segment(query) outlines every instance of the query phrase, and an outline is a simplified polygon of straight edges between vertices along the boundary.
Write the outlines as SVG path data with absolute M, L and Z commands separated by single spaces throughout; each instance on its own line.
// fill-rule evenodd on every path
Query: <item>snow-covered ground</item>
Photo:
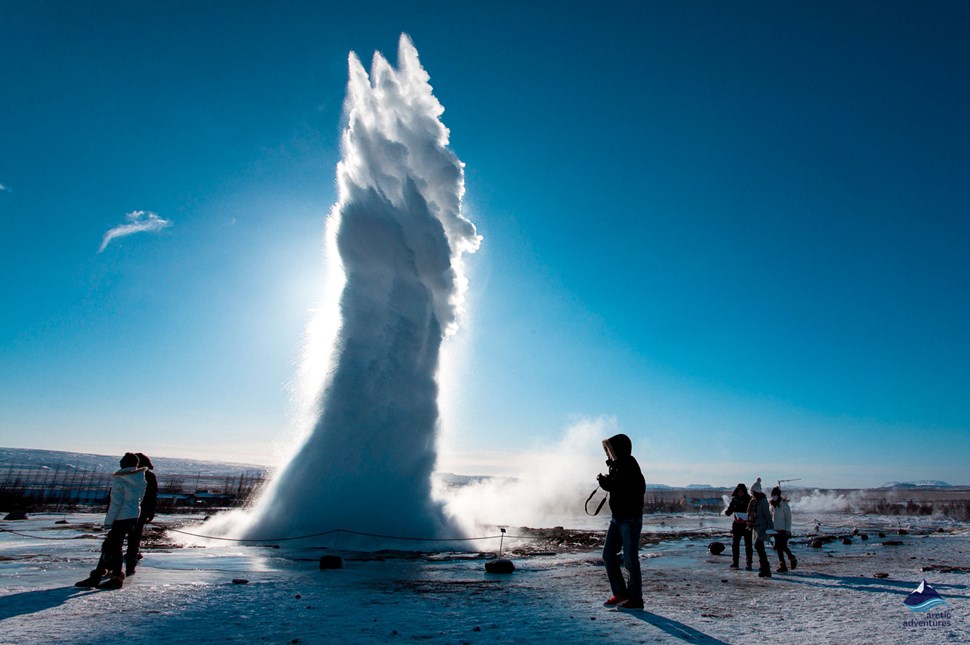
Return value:
M 486 556 L 470 553 L 356 555 L 347 551 L 343 570 L 319 570 L 319 556 L 347 546 L 338 542 L 307 547 L 177 546 L 178 533 L 146 550 L 140 569 L 120 591 L 91 591 L 73 587 L 95 563 L 102 535 L 91 530 L 101 515 L 37 515 L 26 521 L 0 523 L 0 528 L 37 537 L 0 532 L 0 643 L 242 642 L 297 643 L 352 642 L 539 643 L 667 643 L 970 642 L 970 526 L 931 518 L 881 518 L 838 514 L 818 516 L 824 534 L 850 534 L 853 527 L 869 533 L 870 539 L 810 548 L 802 536 L 793 545 L 799 560 L 798 570 L 762 581 L 754 572 L 729 570 L 730 555 L 711 556 L 706 546 L 712 539 L 727 541 L 728 518 L 694 514 L 645 517 L 645 532 L 661 540 L 641 550 L 647 611 L 627 614 L 601 607 L 609 592 L 597 547 L 575 542 L 505 540 L 505 550 L 528 547 L 530 554 L 512 555 L 518 570 L 509 576 L 485 573 Z M 928 616 L 910 612 L 902 602 L 924 577 L 947 602 L 933 612 L 949 614 L 949 626 L 909 626 L 908 621 Z M 606 521 L 598 519 L 573 527 L 603 529 Z M 807 518 L 797 532 L 804 537 L 815 523 Z M 189 519 L 168 516 L 159 521 L 174 526 Z M 879 531 L 902 545 L 882 546 Z M 497 540 L 475 545 L 477 549 L 498 549 Z M 944 573 L 942 566 L 963 569 Z

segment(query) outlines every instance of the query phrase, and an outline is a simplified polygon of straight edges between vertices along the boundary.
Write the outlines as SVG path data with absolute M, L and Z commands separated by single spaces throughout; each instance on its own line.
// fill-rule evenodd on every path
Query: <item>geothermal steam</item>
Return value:
M 330 348 L 305 360 L 328 364 L 317 417 L 309 434 L 257 503 L 245 533 L 252 538 L 298 535 L 338 528 L 405 536 L 440 536 L 454 531 L 430 491 L 439 419 L 437 374 L 442 340 L 455 327 L 465 281 L 461 271 L 461 254 L 477 250 L 481 239 L 472 223 L 462 216 L 463 164 L 447 147 L 449 132 L 439 119 L 443 112 L 409 37 L 401 36 L 396 70 L 377 52 L 369 76 L 356 55 L 351 52 L 341 159 L 337 168 L 339 198 L 328 217 L 328 231 L 335 239 L 344 281 L 339 298 L 339 327 Z

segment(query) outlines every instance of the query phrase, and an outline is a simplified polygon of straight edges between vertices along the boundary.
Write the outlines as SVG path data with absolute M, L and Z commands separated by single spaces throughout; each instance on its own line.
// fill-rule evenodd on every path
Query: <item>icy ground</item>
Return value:
M 839 515 L 821 516 L 823 534 L 849 535 L 854 527 L 869 533 L 870 539 L 810 548 L 803 536 L 795 540 L 798 570 L 761 581 L 754 572 L 728 570 L 730 555 L 711 556 L 706 545 L 715 538 L 728 544 L 728 520 L 711 515 L 646 516 L 645 532 L 658 540 L 641 551 L 647 610 L 633 615 L 601 607 L 609 592 L 598 549 L 583 538 L 531 541 L 506 539 L 505 550 L 513 549 L 516 573 L 503 576 L 484 572 L 485 555 L 453 553 L 430 555 L 385 554 L 382 558 L 333 550 L 342 544 L 319 544 L 318 548 L 218 547 L 180 547 L 181 536 L 171 533 L 148 549 L 137 573 L 118 591 L 92 591 L 72 587 L 95 563 L 102 534 L 90 531 L 101 515 L 37 515 L 26 521 L 0 523 L 0 528 L 38 537 L 0 532 L 0 643 L 245 642 L 292 643 L 366 642 L 499 643 L 667 643 L 970 642 L 970 526 L 929 518 L 886 518 Z M 950 626 L 907 626 L 905 622 L 927 616 L 910 612 L 901 601 L 925 578 L 943 596 Z M 321 571 L 318 566 L 321 553 L 344 555 L 345 569 Z M 159 522 L 176 527 L 188 519 L 166 516 Z M 796 528 L 799 537 L 814 531 L 814 523 Z M 895 547 L 880 544 L 889 538 L 903 543 Z M 498 549 L 491 541 L 475 548 Z

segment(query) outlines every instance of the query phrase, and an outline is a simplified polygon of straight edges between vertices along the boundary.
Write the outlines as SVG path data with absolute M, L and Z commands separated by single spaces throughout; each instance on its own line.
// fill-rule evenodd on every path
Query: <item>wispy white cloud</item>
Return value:
M 9 188 L 4 185 L 5 184 L 0 183 L 0 192 L 11 192 Z
M 157 232 L 172 225 L 171 221 L 159 217 L 156 213 L 150 211 L 136 210 L 126 213 L 125 217 L 128 222 L 115 227 L 106 232 L 98 252 L 102 252 L 112 240 L 140 232 Z

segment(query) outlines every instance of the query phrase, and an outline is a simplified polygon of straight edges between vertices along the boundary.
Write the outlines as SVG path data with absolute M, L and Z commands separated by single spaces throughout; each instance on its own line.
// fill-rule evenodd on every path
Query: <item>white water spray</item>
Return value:
M 344 277 L 332 342 L 304 359 L 314 365 L 328 363 L 321 384 L 317 419 L 300 447 L 269 485 L 246 518 L 234 520 L 232 532 L 259 539 L 308 534 L 337 528 L 414 537 L 439 537 L 457 532 L 430 491 L 439 421 L 437 376 L 442 339 L 456 328 L 465 285 L 461 264 L 461 254 L 477 250 L 481 240 L 473 224 L 462 215 L 463 163 L 447 148 L 449 132 L 439 119 L 444 109 L 433 95 L 428 76 L 409 37 L 401 36 L 396 70 L 377 52 L 369 76 L 355 54 L 350 54 L 342 154 L 337 170 L 339 197 L 328 218 L 328 235 L 340 256 L 330 262 Z M 304 367 L 304 376 L 315 371 Z

